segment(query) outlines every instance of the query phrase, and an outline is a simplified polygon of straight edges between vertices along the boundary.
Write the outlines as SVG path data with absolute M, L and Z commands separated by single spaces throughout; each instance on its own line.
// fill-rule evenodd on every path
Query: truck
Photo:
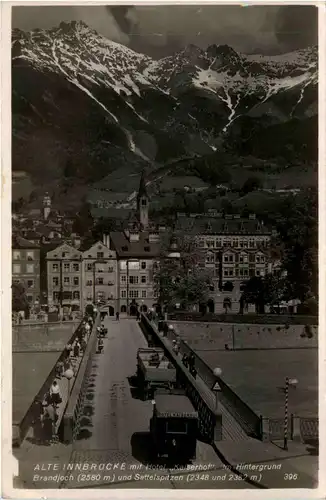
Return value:
M 155 395 L 155 399 L 152 401 L 153 407 L 153 415 L 150 421 L 151 445 L 151 454 L 153 459 L 160 457 L 167 457 L 168 460 L 172 460 L 179 464 L 188 462 L 196 458 L 197 440 L 198 434 L 199 418 L 198 414 L 188 397 L 184 394 L 179 394 L 175 391 L 165 392 L 159 390 Z
M 140 348 L 137 353 L 137 377 L 139 384 L 142 388 L 145 400 L 152 396 L 157 388 L 170 388 L 176 386 L 176 370 L 174 366 L 166 357 L 162 348 Z

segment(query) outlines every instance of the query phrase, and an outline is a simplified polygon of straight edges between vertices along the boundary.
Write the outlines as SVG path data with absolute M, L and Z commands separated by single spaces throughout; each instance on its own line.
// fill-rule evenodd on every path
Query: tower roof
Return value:
M 138 199 L 142 197 L 144 197 L 148 198 L 147 187 L 146 189 L 145 173 L 143 169 L 141 177 L 140 182 L 138 193 Z

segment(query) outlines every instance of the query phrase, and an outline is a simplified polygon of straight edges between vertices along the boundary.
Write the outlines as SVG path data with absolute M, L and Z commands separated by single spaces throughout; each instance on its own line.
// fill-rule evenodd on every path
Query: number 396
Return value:
M 291 474 L 285 474 L 284 477 L 285 480 L 297 480 L 298 478 L 298 474 L 294 474 L 290 473 Z

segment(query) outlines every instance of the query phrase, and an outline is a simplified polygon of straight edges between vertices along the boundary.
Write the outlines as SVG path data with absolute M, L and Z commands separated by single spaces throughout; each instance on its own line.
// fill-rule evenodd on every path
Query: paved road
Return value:
M 84 424 L 71 456 L 70 463 L 79 464 L 94 464 L 93 471 L 74 471 L 71 477 L 61 483 L 62 488 L 86 487 L 113 487 L 186 488 L 231 488 L 245 487 L 236 480 L 231 486 L 229 477 L 220 480 L 217 476 L 229 476 L 212 447 L 204 443 L 198 443 L 197 456 L 192 465 L 195 470 L 172 470 L 163 460 L 150 469 L 148 462 L 149 436 L 149 423 L 152 413 L 152 406 L 150 401 L 145 402 L 138 398 L 136 390 L 129 381 L 136 372 L 136 355 L 139 347 L 146 347 L 146 342 L 137 322 L 129 319 L 117 321 L 107 318 L 104 325 L 108 328 L 108 335 L 104 342 L 104 352 L 94 356 L 87 403 L 85 409 Z M 117 469 L 99 471 L 99 464 L 111 464 L 118 464 Z

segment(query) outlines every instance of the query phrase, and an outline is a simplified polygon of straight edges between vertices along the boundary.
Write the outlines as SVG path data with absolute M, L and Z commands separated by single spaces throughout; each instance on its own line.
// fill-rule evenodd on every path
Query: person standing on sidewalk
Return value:
M 50 445 L 55 439 L 56 441 L 56 424 L 58 417 L 56 410 L 53 404 L 48 404 L 45 409 L 43 419 L 43 432 L 44 440 L 45 444 Z
M 117 311 L 116 314 L 116 320 L 119 321 L 119 311 Z

